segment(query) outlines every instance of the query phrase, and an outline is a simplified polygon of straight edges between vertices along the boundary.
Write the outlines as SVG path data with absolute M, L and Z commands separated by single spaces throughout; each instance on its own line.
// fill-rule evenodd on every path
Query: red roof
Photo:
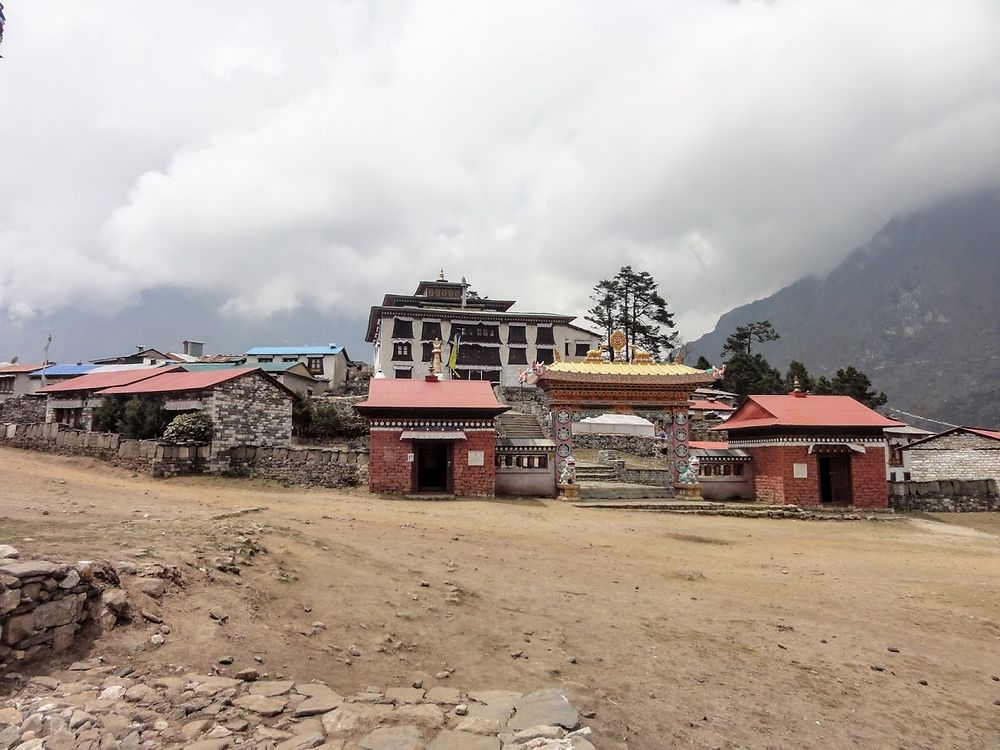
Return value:
M 965 428 L 968 432 L 989 438 L 1000 440 L 1000 431 L 983 429 L 981 428 Z
M 434 381 L 411 379 L 371 379 L 367 400 L 355 405 L 359 410 L 388 408 L 395 409 L 480 410 L 507 411 L 505 407 L 498 402 L 489 381 L 442 380 Z
M 30 364 L 26 365 L 20 364 L 9 364 L 11 365 L 0 366 L 0 374 L 14 374 L 28 372 L 32 372 L 44 368 L 45 364 Z
M 172 368 L 171 370 L 148 380 L 106 389 L 101 391 L 101 395 L 132 395 L 186 391 L 192 391 L 208 389 L 228 381 L 255 373 L 264 374 L 260 369 L 228 369 L 190 372 Z M 289 390 L 269 377 L 268 380 L 284 390 Z
M 939 438 L 959 432 L 965 432 L 977 435 L 991 439 L 1000 440 L 1000 431 L 978 428 L 958 427 L 954 427 L 943 432 L 931 435 L 931 436 L 914 441 L 904 446 L 899 446 L 903 449 L 907 449 L 911 447 L 921 445 Z
M 705 400 L 696 400 L 688 402 L 688 409 L 710 411 L 732 411 L 736 408 L 723 402 L 717 402 Z
M 706 450 L 729 450 L 729 443 L 726 441 L 689 441 L 688 445 L 691 448 Z
M 899 422 L 884 417 L 849 396 L 822 395 L 795 396 L 791 395 L 752 395 L 747 398 L 727 421 L 713 429 L 730 431 L 739 429 L 778 426 L 786 427 L 853 427 L 880 428 L 900 426 Z
M 168 372 L 172 372 L 179 368 L 150 367 L 133 369 L 93 373 L 73 377 L 65 381 L 49 386 L 38 391 L 43 394 L 63 392 L 86 391 L 102 391 L 109 388 L 136 383 Z

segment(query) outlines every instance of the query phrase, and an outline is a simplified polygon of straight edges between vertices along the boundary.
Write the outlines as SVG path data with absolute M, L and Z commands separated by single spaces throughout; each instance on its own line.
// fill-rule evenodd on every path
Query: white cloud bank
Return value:
M 583 312 L 591 285 L 626 263 L 653 271 L 688 338 L 703 332 L 721 312 L 811 272 L 826 270 L 892 214 L 945 195 L 1000 183 L 1000 5 L 993 0 L 955 0 L 945 3 L 880 0 L 547 2 L 240 2 L 102 3 L 100 11 L 51 0 L 10 3 L 0 81 L 0 144 L 5 154 L 0 199 L 0 311 L 15 319 L 74 305 L 123 306 L 145 289 L 172 284 L 220 293 L 232 315 L 255 319 L 307 303 L 324 309 L 364 311 L 387 291 L 406 291 L 442 267 L 453 277 L 465 275 L 483 295 L 518 299 L 522 308 Z

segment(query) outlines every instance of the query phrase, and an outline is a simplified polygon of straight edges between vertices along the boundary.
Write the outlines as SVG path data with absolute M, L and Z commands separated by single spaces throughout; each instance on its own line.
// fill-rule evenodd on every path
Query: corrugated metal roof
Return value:
M 55 364 L 31 373 L 35 377 L 39 377 L 43 375 L 47 377 L 71 377 L 83 375 L 95 369 L 98 365 L 90 364 Z
M 0 366 L 0 374 L 14 374 L 38 371 L 45 366 L 40 363 L 38 364 L 11 364 Z
M 114 370 L 106 372 L 94 372 L 69 379 L 43 388 L 38 392 L 44 394 L 65 392 L 86 391 L 96 392 L 112 387 L 125 385 L 148 379 L 175 368 L 151 367 L 137 369 L 119 370 Z
M 101 395 L 133 395 L 182 391 L 190 391 L 207 389 L 228 381 L 248 375 L 257 369 L 232 368 L 223 370 L 196 372 L 187 372 L 180 368 L 142 381 L 110 388 L 100 391 Z
M 931 435 L 931 436 L 914 441 L 906 445 L 899 446 L 900 450 L 905 450 L 931 442 L 939 438 L 953 434 L 957 432 L 965 432 L 977 435 L 991 439 L 1000 440 L 1000 431 L 978 428 L 954 427 L 943 432 Z
M 400 409 L 507 410 L 496 399 L 491 384 L 487 381 L 474 381 L 444 380 L 432 382 L 424 380 L 392 379 L 371 379 L 367 400 L 355 405 L 359 410 L 385 408 Z
M 693 410 L 716 411 L 734 411 L 735 407 L 722 402 L 716 402 L 704 400 L 696 400 L 689 402 L 688 408 Z
M 730 431 L 749 428 L 773 426 L 804 427 L 871 427 L 882 428 L 899 426 L 900 423 L 882 416 L 849 396 L 833 395 L 811 395 L 805 396 L 783 395 L 751 395 L 724 424 L 713 428 Z
M 255 347 L 250 349 L 245 353 L 249 356 L 272 356 L 323 355 L 338 354 L 344 350 L 343 346 L 335 344 L 315 346 L 315 345 L 269 347 Z

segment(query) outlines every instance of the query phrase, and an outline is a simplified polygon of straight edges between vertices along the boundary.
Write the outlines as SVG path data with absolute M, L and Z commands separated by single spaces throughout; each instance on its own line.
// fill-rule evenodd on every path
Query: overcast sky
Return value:
M 808 274 L 826 271 L 894 214 L 952 194 L 1000 184 L 1000 3 L 995 0 L 746 0 L 415 2 L 212 0 L 66 2 L 62 0 L 7 0 L 0 80 L 0 349 L 43 320 L 99 310 L 113 333 L 151 293 L 167 286 L 205 295 L 243 338 L 297 310 L 319 310 L 341 325 L 361 319 L 386 291 L 410 292 L 421 278 L 465 276 L 482 295 L 518 299 L 520 309 L 583 313 L 591 286 L 626 263 L 652 271 L 688 340 L 711 328 L 719 314 Z M 364 330 L 331 331 L 329 338 L 357 342 Z

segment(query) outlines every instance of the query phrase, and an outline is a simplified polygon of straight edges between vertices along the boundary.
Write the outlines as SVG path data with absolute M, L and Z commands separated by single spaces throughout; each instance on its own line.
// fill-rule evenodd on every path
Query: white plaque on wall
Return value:
M 803 479 L 808 477 L 808 471 L 806 463 L 793 463 L 793 478 L 799 479 Z
M 468 451 L 468 466 L 484 466 L 485 462 L 485 451 Z

